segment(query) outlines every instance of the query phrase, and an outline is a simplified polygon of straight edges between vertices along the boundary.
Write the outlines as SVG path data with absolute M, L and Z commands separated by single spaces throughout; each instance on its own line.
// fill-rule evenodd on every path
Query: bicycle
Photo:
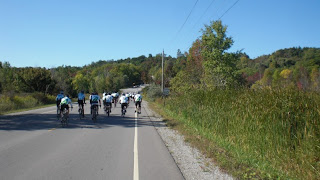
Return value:
M 121 114 L 123 118 L 125 115 L 127 106 L 123 106 L 122 111 L 121 109 L 122 114 Z
M 68 126 L 68 116 L 67 112 L 68 112 L 67 108 L 64 108 L 61 115 L 61 123 L 62 127 L 64 127 Z
M 60 115 L 61 117 L 60 112 L 60 106 L 61 105 L 57 106 L 57 119 L 60 120 Z
M 83 117 L 84 119 L 84 110 L 82 105 L 80 105 L 78 110 L 79 114 L 80 121 Z
M 113 98 L 114 107 L 116 107 L 117 101 L 118 103 L 117 98 L 115 98 L 114 100 Z
M 135 111 L 136 113 L 141 114 L 141 107 L 139 106 L 137 106 Z
M 111 111 L 111 107 L 110 104 L 108 104 L 104 106 L 104 110 L 105 112 L 108 116 L 109 117 Z
M 98 108 L 97 110 L 98 106 L 96 105 L 95 104 L 92 110 L 92 119 L 95 124 L 97 122 Z

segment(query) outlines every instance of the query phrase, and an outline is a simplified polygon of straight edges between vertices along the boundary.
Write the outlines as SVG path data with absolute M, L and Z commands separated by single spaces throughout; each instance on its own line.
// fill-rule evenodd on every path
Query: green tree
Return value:
M 1 63 L 0 74 L 1 92 L 12 92 L 16 90 L 15 84 L 15 75 L 14 68 L 12 68 L 9 62 L 3 62 L 5 63 Z
M 89 90 L 89 79 L 84 75 L 80 72 L 78 72 L 76 76 L 73 78 L 72 83 L 73 86 L 76 91 L 78 92 L 82 90 L 86 92 L 90 91 Z
M 233 45 L 233 41 L 231 37 L 227 37 L 226 33 L 227 29 L 227 26 L 223 26 L 221 21 L 220 20 L 216 21 L 212 21 L 210 25 L 206 25 L 204 30 L 202 30 L 203 34 L 201 39 L 203 48 L 201 52 L 202 56 L 204 60 L 204 68 L 205 76 L 204 81 L 207 87 L 231 87 L 237 85 L 239 82 L 239 73 L 237 73 L 237 69 L 236 65 L 239 60 L 240 52 L 234 53 L 225 52 Z

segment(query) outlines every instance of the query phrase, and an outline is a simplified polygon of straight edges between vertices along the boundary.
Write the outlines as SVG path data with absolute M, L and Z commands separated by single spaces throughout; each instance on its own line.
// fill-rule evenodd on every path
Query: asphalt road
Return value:
M 62 127 L 56 117 L 56 107 L 51 107 L 7 115 L 0 117 L 0 179 L 30 179 L 34 180 L 39 179 L 50 179 L 54 180 L 61 179 L 108 179 L 112 180 L 141 179 L 183 179 L 182 175 L 174 161 L 146 113 L 145 104 L 142 102 L 142 114 L 137 115 L 134 111 L 135 110 L 133 102 L 131 101 L 125 117 L 120 117 L 120 105 L 112 109 L 110 117 L 103 114 L 103 109 L 99 109 L 98 123 L 93 123 L 90 116 L 89 105 L 85 105 L 85 118 L 80 120 L 77 113 L 78 106 L 75 103 L 70 115 L 69 127 Z M 129 89 L 128 91 L 136 91 L 136 89 Z

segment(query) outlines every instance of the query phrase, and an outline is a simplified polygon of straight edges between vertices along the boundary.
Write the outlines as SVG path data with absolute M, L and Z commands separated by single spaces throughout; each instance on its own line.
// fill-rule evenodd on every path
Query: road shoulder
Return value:
M 174 130 L 167 127 L 165 121 L 164 123 L 163 118 L 153 111 L 148 107 L 148 102 L 144 101 L 143 103 L 146 112 L 157 131 L 171 154 L 183 175 L 186 179 L 200 179 L 204 180 L 221 179 L 233 179 L 231 176 L 223 172 L 208 159 L 203 156 L 200 151 L 194 148 L 189 145 L 184 141 L 184 137 Z

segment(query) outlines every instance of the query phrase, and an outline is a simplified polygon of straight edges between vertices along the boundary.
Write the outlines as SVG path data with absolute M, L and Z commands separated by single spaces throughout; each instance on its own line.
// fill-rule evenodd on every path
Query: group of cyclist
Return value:
M 122 93 L 120 96 L 118 92 L 112 93 L 108 93 L 104 92 L 103 95 L 102 101 L 104 106 L 110 106 L 110 112 L 111 114 L 112 104 L 113 102 L 115 105 L 115 107 L 118 102 L 121 104 L 121 113 L 124 108 L 126 109 L 130 103 L 130 99 L 133 99 L 134 102 L 136 107 L 136 111 L 134 112 L 140 113 L 141 113 L 141 108 L 142 96 L 139 91 L 137 94 L 133 93 Z M 57 95 L 56 100 L 57 107 L 60 111 L 60 115 L 64 108 L 68 109 L 67 110 L 67 116 L 69 116 L 69 104 L 71 107 L 71 111 L 73 107 L 72 102 L 68 95 L 64 95 L 64 91 L 60 91 L 60 94 Z M 92 114 L 92 109 L 99 106 L 100 106 L 101 109 L 101 99 L 97 92 L 94 92 L 90 94 L 89 98 L 91 107 L 90 114 Z M 86 101 L 84 91 L 82 91 L 78 93 L 78 104 L 79 108 L 81 106 L 83 110 L 84 108 L 84 104 L 86 104 Z M 138 108 L 138 112 L 137 111 Z

